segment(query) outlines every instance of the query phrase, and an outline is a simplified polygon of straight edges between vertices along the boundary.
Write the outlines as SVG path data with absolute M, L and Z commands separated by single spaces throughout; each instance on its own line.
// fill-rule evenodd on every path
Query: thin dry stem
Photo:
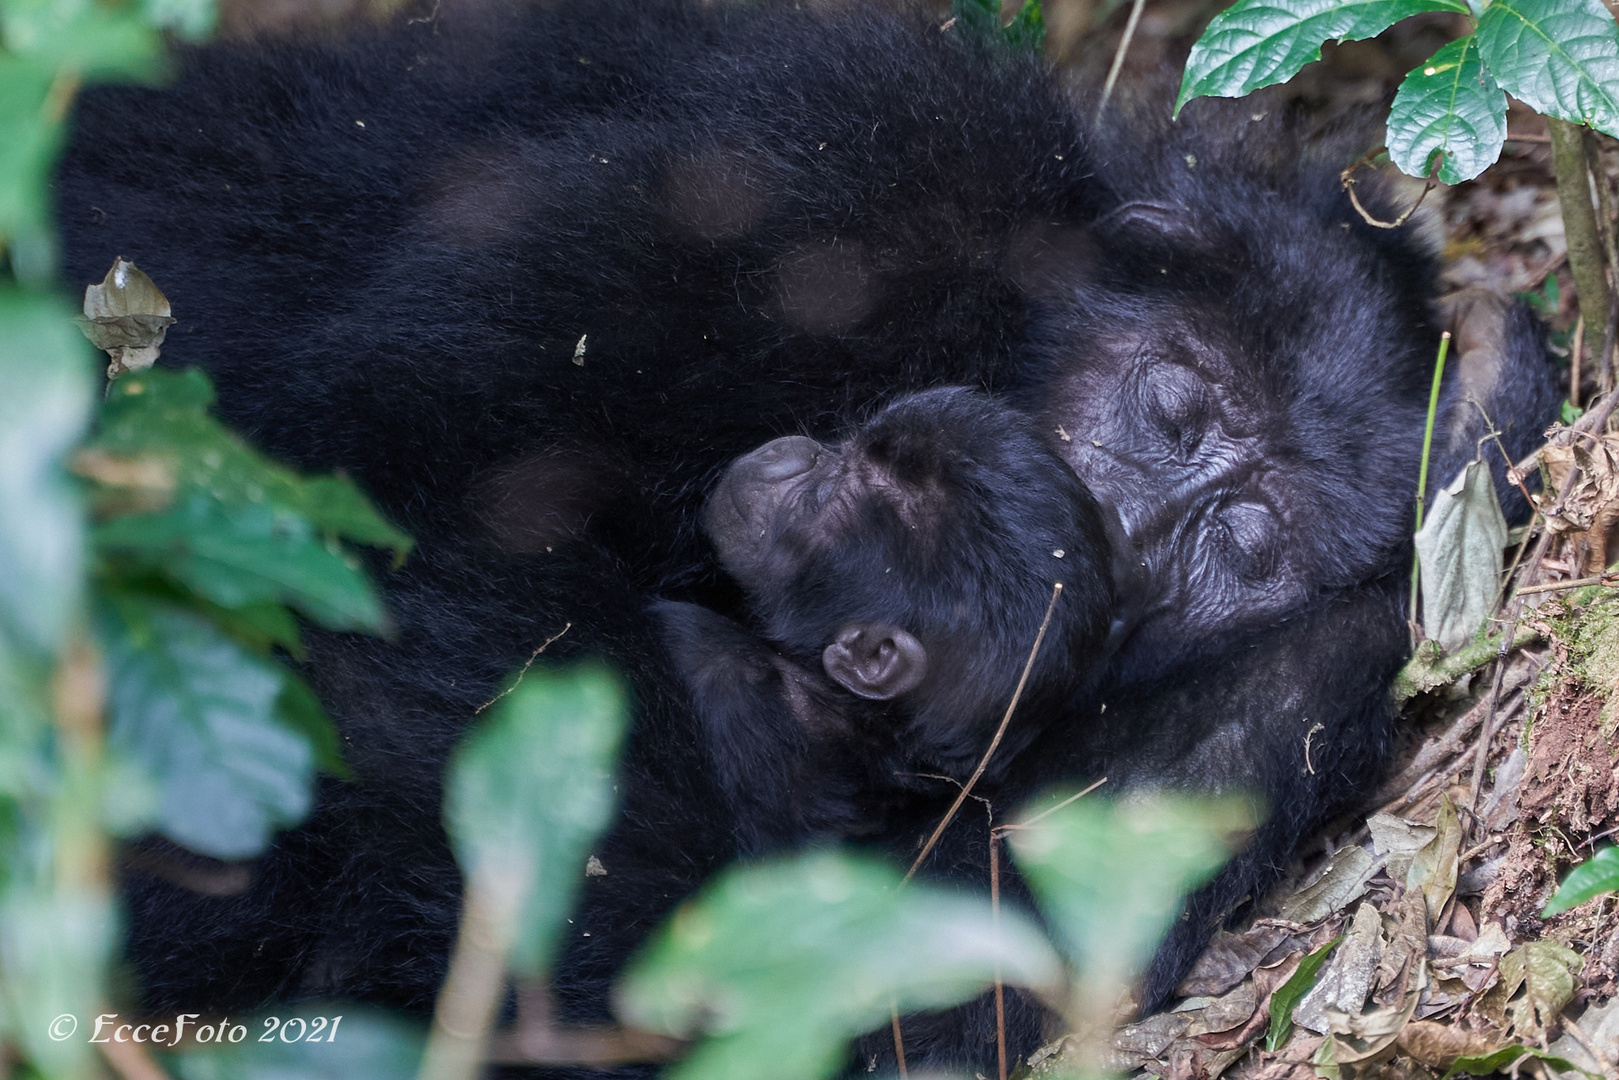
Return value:
M 907 882 L 913 877 L 956 815 L 987 767 L 1004 736 L 1025 688 L 1040 647 L 1049 628 L 1056 605 L 1063 591 L 1062 583 L 1058 582 L 1054 584 L 1051 598 L 1011 700 L 989 745 L 974 771 L 911 865 L 903 880 Z

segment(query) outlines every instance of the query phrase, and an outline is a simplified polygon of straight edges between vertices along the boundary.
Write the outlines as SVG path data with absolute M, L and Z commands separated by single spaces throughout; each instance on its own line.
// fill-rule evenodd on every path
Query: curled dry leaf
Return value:
M 1189 998 L 1223 994 L 1262 965 L 1274 950 L 1292 935 L 1289 929 L 1264 923 L 1240 933 L 1222 931 L 1217 934 L 1177 989 L 1177 995 Z
M 1499 963 L 1499 981 L 1479 1002 L 1478 1011 L 1508 1035 L 1514 1035 L 1535 1042 L 1572 998 L 1575 987 L 1574 974 L 1584 966 L 1584 959 L 1577 953 L 1553 941 L 1540 940 L 1528 942 L 1506 954 Z
M 1358 907 L 1343 941 L 1314 986 L 1294 1010 L 1293 1018 L 1296 1024 L 1318 1033 L 1327 1033 L 1330 1027 L 1329 1013 L 1358 1015 L 1369 997 L 1382 951 L 1381 917 L 1373 903 L 1365 902 Z
M 1401 1051 L 1428 1068 L 1441 1071 L 1449 1068 L 1458 1057 L 1488 1055 L 1498 1048 L 1493 1042 L 1449 1024 L 1418 1020 L 1407 1024 L 1397 1037 L 1396 1044 Z
M 1316 923 L 1341 910 L 1365 893 L 1368 884 L 1379 868 L 1374 856 L 1358 845 L 1348 845 L 1335 852 L 1318 878 L 1285 901 L 1278 912 L 1278 918 L 1283 921 L 1300 924 Z
M 1600 436 L 1559 428 L 1539 454 L 1546 471 L 1547 489 L 1535 498 L 1558 545 L 1554 554 L 1571 558 L 1580 576 L 1600 573 L 1607 565 L 1608 538 L 1619 519 L 1619 433 L 1608 432 Z
M 86 287 L 80 326 L 86 337 L 98 348 L 107 352 L 111 359 L 107 373 L 109 378 L 116 378 L 126 372 L 149 369 L 157 359 L 168 328 L 175 323 L 168 300 L 152 280 L 131 262 L 119 256 L 101 283 Z

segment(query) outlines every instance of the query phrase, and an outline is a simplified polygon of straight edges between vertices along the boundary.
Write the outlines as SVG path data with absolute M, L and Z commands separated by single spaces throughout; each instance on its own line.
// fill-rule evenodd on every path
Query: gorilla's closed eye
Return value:
M 1209 422 L 1208 389 L 1203 379 L 1194 371 L 1176 363 L 1160 363 L 1151 368 L 1149 374 L 1149 391 L 1146 397 L 1147 410 L 1153 421 L 1182 458 L 1191 455 L 1203 441 Z
M 1259 578 L 1267 576 L 1273 571 L 1278 551 L 1279 523 L 1273 511 L 1264 504 L 1246 501 L 1228 503 L 1218 511 L 1216 517 L 1223 529 L 1229 544 L 1233 567 L 1239 575 L 1248 578 Z

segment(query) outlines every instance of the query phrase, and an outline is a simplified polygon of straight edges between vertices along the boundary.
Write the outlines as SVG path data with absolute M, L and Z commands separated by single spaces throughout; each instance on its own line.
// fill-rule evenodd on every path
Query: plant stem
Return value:
M 1432 440 L 1444 368 L 1451 338 L 1450 331 L 1444 331 L 1441 336 L 1432 379 L 1420 463 L 1415 515 L 1415 532 L 1420 532 L 1422 525 Z M 1411 581 L 1410 619 L 1415 626 L 1418 606 L 1418 592 L 1420 581 L 1420 560 L 1414 553 Z
M 1581 310 L 1585 317 L 1585 356 L 1601 365 L 1608 360 L 1601 353 L 1609 306 L 1609 292 L 1603 266 L 1603 244 L 1592 199 L 1591 180 L 1586 143 L 1592 136 L 1587 128 L 1548 117 L 1556 183 L 1565 229 L 1569 262 Z

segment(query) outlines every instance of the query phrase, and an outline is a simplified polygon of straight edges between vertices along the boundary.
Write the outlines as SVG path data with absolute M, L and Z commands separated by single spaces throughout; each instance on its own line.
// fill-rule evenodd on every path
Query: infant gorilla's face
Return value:
M 812 552 L 816 530 L 829 496 L 839 488 L 843 462 L 838 450 L 801 435 L 773 440 L 734 461 L 706 502 L 702 519 L 704 530 L 714 544 L 723 567 L 750 593 L 779 589 Z

